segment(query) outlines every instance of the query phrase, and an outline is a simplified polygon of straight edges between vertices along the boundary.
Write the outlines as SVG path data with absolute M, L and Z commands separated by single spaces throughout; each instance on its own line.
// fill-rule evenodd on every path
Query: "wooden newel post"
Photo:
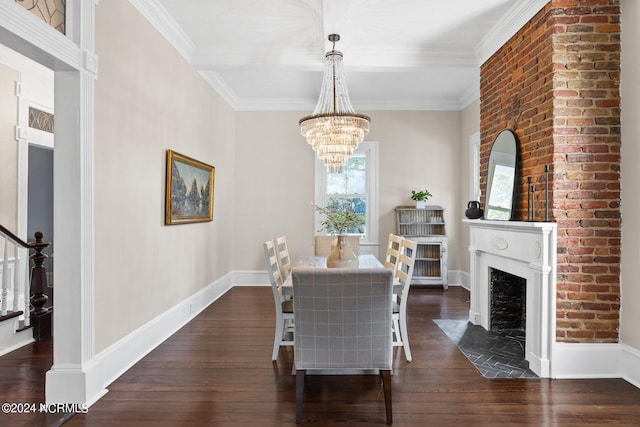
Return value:
M 30 301 L 33 307 L 33 313 L 37 315 L 47 312 L 44 306 L 48 299 L 46 293 L 47 285 L 46 270 L 43 264 L 44 261 L 47 257 L 47 255 L 42 253 L 42 250 L 49 246 L 50 243 L 42 241 L 43 233 L 39 231 L 34 234 L 36 241 L 32 245 L 32 247 L 36 252 L 29 257 L 33 260 L 34 265 L 32 272 L 30 284 L 30 290 L 31 294 Z

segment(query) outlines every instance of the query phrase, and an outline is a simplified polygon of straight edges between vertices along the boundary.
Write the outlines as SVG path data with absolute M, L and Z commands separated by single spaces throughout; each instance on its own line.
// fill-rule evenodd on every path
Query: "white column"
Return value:
M 557 234 L 553 232 L 554 229 L 550 227 L 542 227 L 542 250 L 541 257 L 543 261 L 542 270 L 540 274 L 541 307 L 542 315 L 542 327 L 540 347 L 540 377 L 551 377 L 551 361 L 553 357 L 553 346 L 555 342 L 556 322 L 556 268 L 557 260 L 556 256 L 557 250 Z
M 99 382 L 92 373 L 91 364 L 94 354 L 94 180 L 94 161 L 93 157 L 94 139 L 94 84 L 97 74 L 97 58 L 94 53 L 94 0 L 77 0 L 67 3 L 68 34 L 79 47 L 80 64 L 77 70 L 55 71 L 55 105 L 56 123 L 54 161 L 54 230 L 56 250 L 55 262 L 56 282 L 56 301 L 54 313 L 54 362 L 51 370 L 47 372 L 45 397 L 47 403 L 93 403 L 105 393 L 104 385 Z
M 469 247 L 470 257 L 470 298 L 469 321 L 475 325 L 480 324 L 481 318 L 481 312 L 479 298 L 479 287 L 477 273 L 479 265 L 478 264 L 480 260 L 480 252 L 472 246 Z
M 93 275 L 94 269 L 93 220 L 93 117 L 94 95 L 93 85 L 97 71 L 97 59 L 94 53 L 95 9 L 98 0 L 66 0 L 66 37 L 39 21 L 27 10 L 8 1 L 0 1 L 0 39 L 5 45 L 55 71 L 56 146 L 54 152 L 54 225 L 56 244 L 55 270 L 60 286 L 56 287 L 56 306 L 54 312 L 54 364 L 46 378 L 46 403 L 92 403 L 106 390 L 87 373 L 93 357 Z

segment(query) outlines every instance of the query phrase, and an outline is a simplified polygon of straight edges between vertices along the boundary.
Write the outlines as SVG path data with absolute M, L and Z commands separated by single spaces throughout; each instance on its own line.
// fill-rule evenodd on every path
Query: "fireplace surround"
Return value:
M 529 362 L 530 369 L 541 377 L 550 377 L 553 361 L 553 345 L 555 341 L 556 270 L 557 234 L 556 223 L 546 222 L 492 221 L 488 220 L 463 220 L 470 225 L 470 240 L 469 249 L 471 256 L 469 322 L 491 331 L 490 294 L 490 269 L 496 269 L 520 277 L 526 281 L 525 359 Z

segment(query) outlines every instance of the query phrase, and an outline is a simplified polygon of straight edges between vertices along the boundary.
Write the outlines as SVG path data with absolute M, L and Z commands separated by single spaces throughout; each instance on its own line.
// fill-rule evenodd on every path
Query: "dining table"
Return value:
M 326 256 L 300 256 L 297 261 L 294 268 L 327 268 L 326 262 L 327 258 Z M 373 254 L 360 254 L 358 257 L 358 268 L 385 268 L 383 264 Z M 291 275 L 288 276 L 283 284 L 282 291 L 284 296 L 288 297 L 292 296 L 293 291 Z M 402 289 L 397 289 L 397 285 L 394 285 L 394 294 L 399 293 L 397 292 Z
M 322 268 L 326 267 L 327 256 L 303 256 L 298 259 L 295 267 L 300 268 Z M 384 268 L 384 266 L 374 255 L 370 254 L 362 254 L 358 256 L 358 261 L 359 263 L 358 268 Z

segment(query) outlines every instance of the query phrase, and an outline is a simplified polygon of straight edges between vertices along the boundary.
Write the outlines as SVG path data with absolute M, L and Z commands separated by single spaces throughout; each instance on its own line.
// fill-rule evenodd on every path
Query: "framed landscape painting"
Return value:
M 212 221 L 213 217 L 213 201 L 215 168 L 212 166 L 183 155 L 171 150 L 167 150 L 166 167 L 165 225 Z

